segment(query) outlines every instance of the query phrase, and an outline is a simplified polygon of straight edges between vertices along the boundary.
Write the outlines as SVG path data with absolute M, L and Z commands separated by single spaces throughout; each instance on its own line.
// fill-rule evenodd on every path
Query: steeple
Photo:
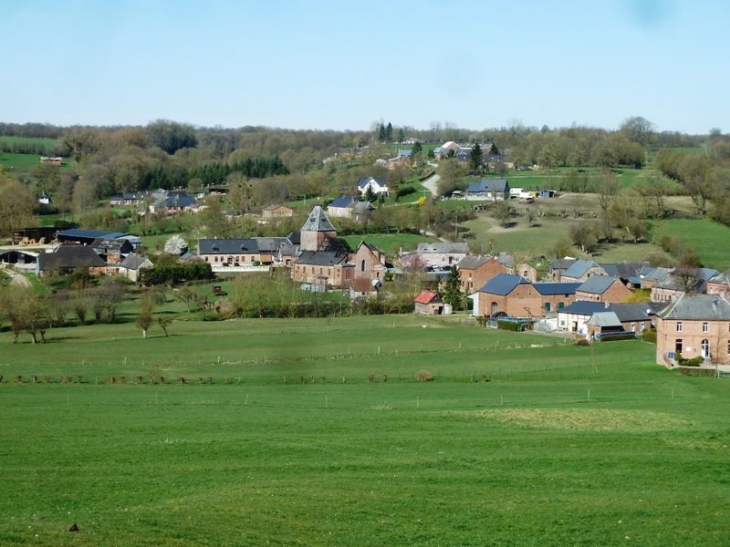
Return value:
M 301 250 L 306 251 L 318 251 L 322 249 L 324 243 L 327 239 L 336 237 L 336 230 L 320 206 L 315 206 L 309 215 L 307 220 L 301 229 Z

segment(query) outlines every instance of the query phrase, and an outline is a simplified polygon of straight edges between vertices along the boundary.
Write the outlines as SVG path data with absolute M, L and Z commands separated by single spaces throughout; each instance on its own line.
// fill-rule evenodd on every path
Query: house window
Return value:
M 683 325 L 681 321 L 678 321 L 676 324 L 676 332 L 683 332 Z
M 564 308 L 565 306 L 564 302 L 560 301 L 562 302 L 558 302 L 557 307 L 559 310 Z
M 365 267 L 366 263 L 364 259 L 361 262 L 361 272 L 365 272 Z
M 634 332 L 635 332 L 636 328 L 636 323 L 631 323 L 631 331 Z
M 545 312 L 549 312 L 551 310 L 551 306 L 549 302 L 545 302 L 544 305 L 544 310 Z
M 683 350 L 683 340 L 681 339 L 676 339 L 675 342 L 675 353 L 681 353 Z
M 727 350 L 729 356 L 730 354 L 730 339 L 728 342 L 728 346 Z
M 705 322 L 703 322 L 702 327 L 702 332 L 705 333 L 709 332 L 709 323 Z

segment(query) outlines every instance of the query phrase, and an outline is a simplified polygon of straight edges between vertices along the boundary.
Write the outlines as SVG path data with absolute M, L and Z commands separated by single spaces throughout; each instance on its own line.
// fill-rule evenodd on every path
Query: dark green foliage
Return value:
M 480 172 L 482 165 L 482 151 L 481 146 L 477 143 L 475 143 L 472 148 L 470 153 L 469 160 L 470 167 L 471 171 L 476 172 Z
M 676 353 L 676 358 L 677 364 L 680 366 L 697 367 L 704 363 L 704 357 L 698 356 L 691 358 L 684 358 L 680 353 Z
M 604 342 L 610 341 L 629 340 L 636 338 L 636 334 L 632 332 L 630 333 L 604 334 L 600 336 L 599 341 Z
M 656 330 L 649 329 L 642 331 L 642 336 L 641 336 L 643 341 L 652 343 L 656 344 L 657 340 L 657 334 Z
M 188 263 L 179 263 L 160 265 L 140 271 L 140 283 L 146 286 L 168 284 L 174 284 L 189 281 L 212 279 L 216 276 L 212 273 L 211 265 L 205 262 L 196 261 Z
M 407 187 L 402 187 L 398 189 L 396 193 L 396 197 L 401 197 L 412 194 L 416 193 L 416 188 L 411 186 L 405 186 Z
M 517 332 L 521 330 L 522 323 L 516 321 L 502 320 L 497 320 L 497 325 L 498 329 L 503 330 Z
M 456 265 L 452 265 L 451 269 L 447 278 L 443 292 L 443 301 L 451 305 L 454 311 L 460 310 L 462 308 L 463 300 L 463 295 L 460 288 L 461 286 L 460 273 Z
M 178 150 L 184 148 L 192 148 L 196 147 L 198 142 L 194 126 L 163 120 L 159 120 L 151 123 L 147 127 L 147 133 L 151 142 L 169 154 L 173 154 Z

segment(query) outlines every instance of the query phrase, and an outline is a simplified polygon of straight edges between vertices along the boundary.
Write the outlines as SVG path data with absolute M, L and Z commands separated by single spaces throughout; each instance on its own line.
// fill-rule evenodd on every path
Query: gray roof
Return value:
M 644 268 L 648 265 L 645 263 L 618 262 L 620 263 L 599 264 L 608 275 L 624 279 L 628 279 L 639 276 L 643 268 Z
M 297 264 L 317 266 L 333 266 L 342 264 L 346 262 L 348 258 L 348 255 L 335 251 L 303 251 L 297 260 Z
M 287 237 L 258 237 L 256 238 L 232 239 L 201 239 L 198 243 L 198 250 L 199 254 L 255 254 L 263 252 L 274 252 L 278 251 L 280 247 L 291 243 Z
M 609 309 L 615 313 L 621 322 L 638 321 L 648 321 L 652 312 L 648 304 L 646 303 L 616 303 L 611 305 Z
M 468 254 L 468 246 L 466 243 L 458 242 L 436 242 L 432 243 L 419 243 L 417 249 L 418 253 L 461 253 Z
M 504 296 L 512 292 L 518 285 L 523 284 L 530 285 L 530 282 L 518 275 L 508 274 L 498 274 L 487 282 L 478 292 L 500 295 Z
M 608 327 L 619 327 L 623 325 L 617 316 L 613 311 L 604 311 L 602 312 L 597 312 L 593 314 L 586 324 L 591 326 Z
M 597 262 L 579 259 L 574 262 L 568 269 L 563 272 L 563 277 L 575 278 L 576 279 L 583 277 L 587 271 L 591 268 L 598 266 Z
M 550 270 L 554 270 L 559 269 L 566 270 L 577 261 L 577 259 L 569 258 L 564 258 L 562 259 L 555 259 L 551 261 L 549 266 Z
M 57 268 L 62 269 L 73 269 L 79 267 L 97 267 L 104 266 L 106 263 L 90 246 L 72 245 L 61 245 L 55 249 L 53 253 L 40 253 L 38 257 L 39 270 L 43 271 L 50 270 Z
M 663 319 L 688 320 L 730 320 L 730 302 L 717 295 L 707 295 L 703 294 L 693 295 L 684 294 L 657 314 Z
M 725 285 L 730 285 L 730 269 L 720 273 L 710 278 L 708 282 Z
M 561 314 L 565 313 L 569 314 L 590 316 L 598 312 L 607 310 L 605 303 L 585 300 L 577 300 L 557 311 Z
M 595 275 L 590 277 L 578 287 L 577 291 L 592 294 L 600 295 L 610 288 L 613 283 L 617 281 L 615 277 L 598 275 Z
M 491 257 L 469 255 L 462 258 L 457 265 L 458 269 L 474 270 L 482 265 L 488 261 Z
M 543 295 L 561 295 L 559 294 L 570 295 L 575 294 L 576 290 L 582 285 L 579 283 L 568 283 L 560 282 L 558 283 L 546 282 L 534 283 L 533 285 L 538 292 Z
M 663 280 L 667 278 L 671 275 L 672 269 L 663 267 L 657 267 L 648 272 L 644 275 L 643 279 L 647 281 L 653 281 L 657 282 Z
M 130 270 L 137 270 L 147 262 L 148 262 L 151 267 L 151 261 L 146 257 L 139 255 L 135 253 L 130 253 L 120 264 L 120 266 Z
M 509 184 L 507 179 L 481 179 L 480 181 L 471 183 L 466 190 L 467 193 L 503 193 L 509 191 Z
M 349 208 L 353 207 L 356 202 L 360 201 L 356 198 L 351 196 L 340 196 L 332 201 L 329 205 L 329 207 L 342 208 Z
M 96 250 L 107 251 L 118 251 L 123 252 L 126 250 L 131 251 L 133 247 L 131 241 L 125 238 L 116 238 L 101 237 L 94 239 L 90 246 Z
M 259 249 L 257 240 L 253 238 L 245 239 L 201 239 L 198 243 L 198 254 L 229 254 L 258 253 Z
M 307 220 L 300 230 L 302 231 L 317 232 L 335 232 L 336 230 L 326 215 L 321 206 L 315 206 L 309 215 Z

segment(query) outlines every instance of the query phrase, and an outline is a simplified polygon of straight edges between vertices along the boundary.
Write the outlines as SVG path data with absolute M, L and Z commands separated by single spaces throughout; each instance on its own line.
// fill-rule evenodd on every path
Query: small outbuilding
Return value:
M 427 290 L 421 290 L 414 300 L 416 313 L 424 315 L 440 315 L 444 313 L 445 305 L 442 298 L 437 293 Z

